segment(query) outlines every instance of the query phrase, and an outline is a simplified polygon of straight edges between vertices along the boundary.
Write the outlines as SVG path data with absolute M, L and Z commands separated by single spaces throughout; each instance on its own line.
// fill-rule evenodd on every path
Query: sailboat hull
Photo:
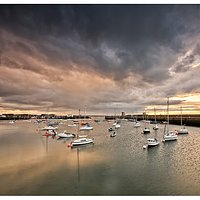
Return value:
M 159 145 L 159 141 L 155 138 L 148 138 L 147 148 L 148 147 L 149 148 L 154 147 Z
M 164 138 L 165 143 L 167 141 L 176 141 L 177 140 L 177 136 L 168 136 L 170 137 L 166 136 Z
M 71 143 L 71 147 L 85 145 L 92 143 L 94 143 L 94 141 L 95 140 L 91 139 L 81 138 L 83 139 L 78 139 Z
M 158 143 L 150 144 L 148 144 L 148 148 L 154 147 L 159 145 L 159 141 Z
M 186 129 L 180 129 L 178 132 L 178 134 L 188 134 L 188 130 Z

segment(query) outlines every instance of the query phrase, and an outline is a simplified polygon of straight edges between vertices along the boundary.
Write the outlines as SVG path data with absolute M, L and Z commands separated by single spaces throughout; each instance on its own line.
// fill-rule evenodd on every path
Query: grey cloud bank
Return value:
M 1 104 L 7 109 L 16 109 L 18 104 L 20 108 L 29 109 L 29 105 L 37 107 L 37 111 L 44 110 L 45 106 L 60 112 L 66 112 L 75 110 L 86 105 L 91 113 L 99 112 L 108 113 L 113 112 L 113 107 L 119 107 L 127 112 L 140 109 L 141 111 L 147 106 L 152 104 L 157 105 L 156 101 L 163 101 L 168 96 L 173 96 L 195 92 L 199 92 L 199 80 L 198 76 L 199 70 L 199 34 L 200 26 L 198 21 L 200 14 L 200 5 L 0 5 L 0 26 L 1 64 L 0 69 L 1 73 L 0 90 Z

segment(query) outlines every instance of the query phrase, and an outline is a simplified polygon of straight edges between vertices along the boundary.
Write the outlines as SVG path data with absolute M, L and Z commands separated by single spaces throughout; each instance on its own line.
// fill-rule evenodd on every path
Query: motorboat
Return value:
M 15 121 L 11 121 L 8 123 L 12 124 L 15 124 Z
M 148 138 L 147 141 L 147 147 L 151 147 L 158 146 L 159 145 L 159 141 L 155 138 Z
M 143 131 L 144 134 L 146 134 L 150 133 L 150 129 L 145 127 Z
M 112 132 L 110 135 L 110 137 L 115 137 L 116 136 L 116 132 Z
M 80 127 L 79 131 L 80 129 L 80 131 L 85 130 L 93 130 L 93 127 L 88 123 L 85 125 Z
M 172 141 L 177 140 L 177 132 L 175 131 L 168 131 L 164 136 L 163 140 L 164 142 L 168 141 Z
M 74 138 L 76 135 L 73 133 L 68 133 L 65 131 L 60 133 L 59 133 L 56 135 L 60 138 Z
M 48 126 L 44 127 L 40 130 L 45 131 L 46 129 L 46 131 L 50 130 L 54 130 L 58 129 L 58 127 Z
M 86 138 L 80 138 L 75 140 L 69 144 L 68 143 L 68 147 L 73 147 L 82 145 L 86 145 L 89 144 L 94 143 L 94 139 Z

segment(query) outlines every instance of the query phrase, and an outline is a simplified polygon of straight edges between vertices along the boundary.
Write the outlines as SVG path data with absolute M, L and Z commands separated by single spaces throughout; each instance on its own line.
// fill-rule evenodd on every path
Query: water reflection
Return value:
M 127 195 L 168 195 L 172 194 L 183 195 L 191 194 L 196 195 L 200 195 L 200 170 L 199 159 L 200 150 L 199 145 L 200 139 L 199 128 L 191 127 L 187 127 L 191 134 L 186 135 L 179 135 L 177 141 L 173 142 L 160 143 L 160 145 L 146 150 L 142 148 L 145 143 L 147 138 L 156 137 L 160 142 L 163 138 L 164 125 L 160 125 L 158 131 L 154 132 L 150 124 L 151 133 L 147 135 L 141 134 L 143 129 L 143 125 L 139 128 L 134 128 L 131 122 L 121 122 L 121 128 L 117 130 L 117 135 L 114 139 L 110 139 L 108 129 L 111 125 L 106 122 L 98 123 L 93 123 L 94 130 L 86 133 L 95 140 L 95 144 L 81 146 L 71 149 L 67 147 L 67 143 L 73 140 L 64 138 L 58 140 L 55 138 L 42 136 L 43 132 L 35 130 L 39 127 L 35 124 L 17 121 L 16 125 L 8 128 L 5 124 L 0 126 L 0 159 L 1 163 L 0 168 L 0 194 L 5 194 L 54 195 Z M 66 124 L 59 125 L 59 132 L 66 129 Z M 176 130 L 179 126 L 171 126 Z

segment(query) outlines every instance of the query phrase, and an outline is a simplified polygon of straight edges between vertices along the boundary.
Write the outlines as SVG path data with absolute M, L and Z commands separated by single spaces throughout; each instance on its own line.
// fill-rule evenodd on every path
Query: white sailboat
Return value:
M 89 130 L 93 130 L 93 127 L 87 122 L 81 122 L 82 125 L 79 130 L 82 131 Z M 85 108 L 84 119 L 86 115 L 86 107 L 85 105 Z M 80 108 L 79 111 L 80 112 Z M 80 113 L 78 114 L 80 115 Z
M 145 117 L 144 115 L 145 121 L 145 127 L 143 131 L 143 134 L 147 134 L 150 133 L 150 129 L 147 127 L 146 126 L 147 122 L 146 117 L 146 111 L 145 113 Z
M 167 103 L 167 123 L 164 130 L 164 135 L 163 140 L 164 142 L 169 141 L 173 141 L 177 140 L 177 132 L 173 131 L 170 131 L 169 128 L 169 98 L 168 96 Z
M 155 135 L 155 137 L 153 138 L 148 138 L 147 141 L 147 146 L 148 148 L 158 146 L 159 145 L 159 141 L 157 139 L 157 129 L 154 129 Z
M 141 126 L 140 124 L 141 123 L 137 121 L 137 115 L 136 117 L 136 121 L 134 123 L 134 128 L 137 128 Z
M 156 121 L 156 109 L 154 107 L 155 120 L 153 128 L 153 130 L 158 130 L 159 128 Z
M 73 133 L 67 133 L 66 129 L 65 131 L 57 134 L 58 138 L 74 138 L 75 136 L 75 134 Z
M 181 128 L 182 129 L 178 130 L 178 134 L 188 134 L 188 130 L 184 127 L 182 125 L 182 106 L 180 107 L 181 113 Z
M 77 139 L 72 142 L 67 146 L 72 147 L 83 145 L 94 143 L 94 139 L 86 138 L 81 138 Z

